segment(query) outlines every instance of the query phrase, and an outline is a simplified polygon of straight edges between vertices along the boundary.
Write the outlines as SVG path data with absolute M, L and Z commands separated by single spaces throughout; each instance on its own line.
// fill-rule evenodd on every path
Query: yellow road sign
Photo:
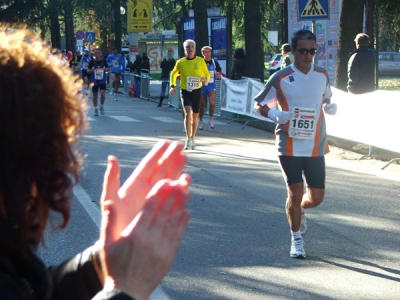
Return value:
M 128 28 L 129 32 L 148 32 L 152 31 L 152 0 L 129 0 L 128 15 L 129 13 L 129 24 Z

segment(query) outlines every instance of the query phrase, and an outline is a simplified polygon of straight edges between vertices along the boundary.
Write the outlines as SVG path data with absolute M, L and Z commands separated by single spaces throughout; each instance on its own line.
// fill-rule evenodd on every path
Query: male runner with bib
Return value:
M 287 186 L 288 194 L 286 204 L 286 213 L 289 223 L 292 236 L 290 256 L 294 258 L 305 258 L 302 234 L 304 235 L 307 227 L 305 221 L 304 210 L 318 206 L 323 201 L 325 190 L 325 164 L 324 155 L 329 152 L 327 141 L 326 126 L 324 114 L 335 114 L 337 109 L 336 104 L 330 104 L 330 99 L 332 95 L 328 75 L 326 70 L 313 64 L 313 60 L 317 51 L 315 34 L 308 30 L 298 30 L 292 37 L 291 51 L 294 56 L 294 64 L 273 74 L 262 90 L 256 95 L 254 108 L 261 115 L 269 118 L 277 124 L 276 133 L 279 161 Z M 307 192 L 304 194 L 303 174 L 307 185 Z M 275 109 L 277 104 L 279 109 Z

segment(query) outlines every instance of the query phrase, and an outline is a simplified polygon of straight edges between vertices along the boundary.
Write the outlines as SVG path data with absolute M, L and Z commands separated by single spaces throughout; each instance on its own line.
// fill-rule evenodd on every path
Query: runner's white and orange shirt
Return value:
M 279 155 L 303 157 L 313 157 L 322 156 L 329 152 L 329 148 L 327 142 L 325 117 L 322 108 L 322 104 L 325 99 L 330 99 L 332 95 L 329 81 L 329 77 L 325 69 L 318 66 L 312 65 L 310 71 L 306 74 L 302 73 L 292 63 L 290 67 L 277 72 L 272 75 L 267 83 L 254 99 L 257 102 L 262 106 L 266 105 L 271 108 L 275 109 L 276 104 L 279 110 L 292 112 L 292 119 L 285 124 L 278 124 L 275 132 L 277 137 L 276 142 Z

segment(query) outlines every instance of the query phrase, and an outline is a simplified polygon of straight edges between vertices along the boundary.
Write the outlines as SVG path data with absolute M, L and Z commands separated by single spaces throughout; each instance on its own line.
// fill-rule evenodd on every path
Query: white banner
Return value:
M 263 88 L 264 84 L 256 80 L 248 78 L 240 80 L 232 80 L 222 77 L 221 80 L 221 110 L 248 116 L 254 118 L 259 119 L 265 121 L 272 122 L 272 121 L 259 115 L 254 109 L 254 98 L 262 88 Z

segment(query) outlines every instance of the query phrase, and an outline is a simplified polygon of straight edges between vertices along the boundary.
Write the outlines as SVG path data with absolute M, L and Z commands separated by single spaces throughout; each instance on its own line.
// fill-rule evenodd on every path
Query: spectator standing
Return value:
M 149 58 L 145 52 L 143 52 L 140 65 L 136 68 L 136 73 L 139 75 L 138 80 L 138 97 L 140 97 L 141 91 L 141 81 L 142 71 L 145 70 L 150 70 L 150 65 Z M 135 88 L 135 93 L 136 91 L 136 86 Z
M 97 47 L 94 51 L 95 59 L 91 60 L 88 67 L 88 71 L 91 75 L 91 81 L 93 85 L 92 87 L 93 99 L 94 112 L 94 116 L 98 116 L 98 110 L 97 106 L 98 102 L 98 92 L 100 89 L 100 104 L 99 108 L 101 115 L 105 115 L 104 105 L 105 101 L 106 85 L 107 77 L 106 73 L 109 69 L 106 59 L 103 59 L 101 50 Z
M 208 123 L 211 129 L 214 129 L 215 125 L 214 124 L 213 117 L 215 109 L 216 87 L 216 78 L 218 81 L 221 77 L 221 68 L 218 62 L 212 58 L 212 48 L 209 46 L 204 46 L 201 50 L 208 69 L 210 74 L 210 79 L 207 85 L 202 85 L 202 93 L 199 114 L 199 124 L 198 129 L 202 131 L 204 126 L 203 119 L 207 96 L 209 100 L 209 119 Z
M 261 115 L 268 118 L 277 123 L 276 134 L 279 161 L 287 186 L 286 213 L 291 232 L 291 241 L 290 258 L 307 258 L 303 245 L 303 236 L 307 228 L 304 210 L 313 208 L 322 203 L 325 193 L 325 164 L 324 155 L 329 152 L 327 141 L 326 125 L 324 113 L 331 114 L 336 114 L 336 104 L 329 104 L 332 94 L 329 82 L 329 77 L 326 70 L 313 64 L 314 57 L 317 51 L 315 34 L 308 30 L 299 30 L 293 34 L 291 49 L 294 56 L 294 63 L 288 67 L 273 74 L 260 92 L 256 95 L 254 109 Z M 303 174 L 307 184 L 307 192 L 304 193 Z M 274 109 L 277 105 L 281 110 Z
M 56 300 L 76 299 L 119 300 L 147 299 L 163 278 L 170 268 L 189 219 L 189 213 L 186 207 L 189 197 L 190 175 L 181 173 L 188 158 L 182 153 L 183 144 L 161 140 L 138 166 L 124 184 L 120 186 L 120 166 L 116 157 L 109 155 L 100 202 L 102 213 L 100 236 L 96 244 L 57 266 L 47 268 L 35 251 L 45 238 L 44 233 L 49 219 L 59 222 L 58 226 L 61 230 L 67 226 L 71 216 L 72 189 L 79 179 L 80 147 L 75 147 L 86 126 L 86 101 L 79 92 L 80 88 L 67 65 L 57 59 L 49 59 L 46 44 L 38 40 L 35 34 L 19 29 L 9 30 L 9 26 L 0 30 L 0 75 L 3 79 L 0 83 L 2 94 L 0 98 L 0 134 L 3 140 L 0 150 L 3 165 L 0 169 L 0 291 L 1 299 L 23 300 L 27 299 Z M 25 85 L 20 86 L 21 79 Z M 51 218 L 54 213 L 59 216 Z
M 291 54 L 291 49 L 290 45 L 286 43 L 282 45 L 281 50 L 282 55 L 281 59 L 282 59 L 281 69 L 283 69 L 288 66 L 294 62 L 294 57 L 292 53 Z
M 376 57 L 375 56 L 374 49 L 370 49 L 370 42 L 369 37 L 366 33 L 361 33 L 356 35 L 355 42 L 357 49 L 350 53 L 350 58 L 348 62 L 348 81 L 347 88 L 349 93 L 356 94 L 361 94 L 375 91 L 375 69 L 376 71 L 375 61 Z
M 166 56 L 163 59 L 160 65 L 161 70 L 162 68 L 161 78 L 162 82 L 159 105 L 158 103 L 157 107 L 162 107 L 162 103 L 164 98 L 166 89 L 169 84 L 170 73 L 174 67 L 176 63 L 175 59 L 173 57 L 173 53 L 171 50 L 167 50 Z
M 130 67 L 130 72 L 134 74 L 134 83 L 135 95 L 136 97 L 140 97 L 140 79 L 137 74 L 137 70 L 140 65 L 141 65 L 142 61 L 141 55 L 139 54 L 137 54 L 134 61 Z
M 243 48 L 239 48 L 235 50 L 234 57 L 231 69 L 231 76 L 230 78 L 234 80 L 240 80 L 245 75 L 246 67 L 246 58 L 245 53 Z

